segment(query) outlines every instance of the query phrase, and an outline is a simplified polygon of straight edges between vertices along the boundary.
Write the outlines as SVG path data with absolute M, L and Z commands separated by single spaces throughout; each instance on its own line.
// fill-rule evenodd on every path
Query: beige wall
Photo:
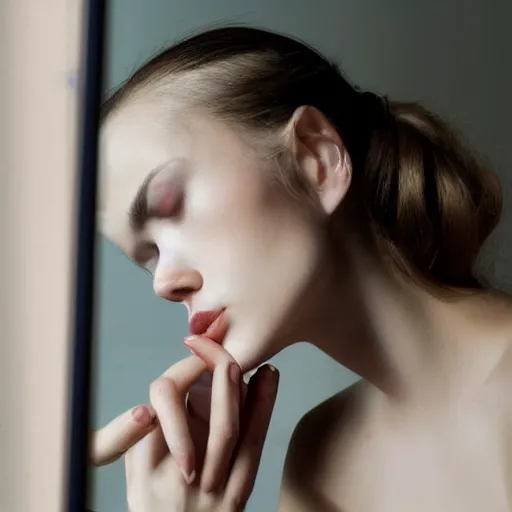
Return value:
M 66 360 L 69 343 L 68 328 L 70 287 L 72 216 L 71 210 L 75 173 L 74 160 L 74 94 L 67 86 L 67 70 L 76 66 L 78 51 L 78 23 L 81 0 L 2 0 L 0 8 L 0 59 L 1 66 L 0 115 L 0 227 L 1 231 L 0 272 L 0 510 L 12 512 L 55 512 L 61 510 L 66 398 Z

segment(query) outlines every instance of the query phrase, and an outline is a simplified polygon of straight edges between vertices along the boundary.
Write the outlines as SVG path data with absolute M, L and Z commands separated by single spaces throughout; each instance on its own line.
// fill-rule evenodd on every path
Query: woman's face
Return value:
M 170 118 L 168 110 L 149 101 L 128 103 L 108 118 L 101 132 L 101 191 L 100 218 L 102 232 L 138 264 L 151 270 L 155 293 L 164 299 L 182 303 L 187 307 L 190 321 L 195 313 L 225 308 L 228 330 L 222 344 L 246 371 L 256 367 L 293 341 L 300 341 L 300 326 L 294 313 L 318 265 L 320 228 L 315 216 L 291 201 L 271 177 L 272 172 L 233 129 L 201 114 Z

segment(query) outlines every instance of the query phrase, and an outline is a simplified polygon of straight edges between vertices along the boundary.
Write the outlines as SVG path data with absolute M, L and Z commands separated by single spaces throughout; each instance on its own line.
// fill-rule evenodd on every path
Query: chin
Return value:
M 266 334 L 261 327 L 250 329 L 249 324 L 243 329 L 237 329 L 235 325 L 228 333 L 222 345 L 230 354 L 240 366 L 243 373 L 250 372 L 263 364 L 273 357 L 287 346 L 279 342 L 269 329 Z

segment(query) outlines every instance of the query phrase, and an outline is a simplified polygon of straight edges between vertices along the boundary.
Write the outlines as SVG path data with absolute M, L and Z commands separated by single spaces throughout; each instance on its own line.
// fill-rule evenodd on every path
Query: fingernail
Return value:
M 183 343 L 188 346 L 189 343 L 193 343 L 194 339 L 195 341 L 196 336 L 188 336 L 184 338 Z
M 192 457 L 188 454 L 184 453 L 173 453 L 172 455 L 176 461 L 185 480 L 188 484 L 192 483 L 195 478 L 196 474 L 195 470 L 193 468 L 193 461 Z
M 263 376 L 267 384 L 272 387 L 274 386 L 277 379 L 279 375 L 279 373 L 276 367 L 270 364 L 266 364 L 264 367 L 264 376 Z
M 194 480 L 197 472 L 193 471 L 189 474 L 185 473 L 183 469 L 182 470 L 182 474 L 187 484 L 191 484 Z
M 183 343 L 188 346 L 190 345 L 188 344 L 195 344 L 200 341 L 203 342 L 214 344 L 218 345 L 218 343 L 213 340 L 205 335 L 189 335 L 184 338 Z
M 184 343 L 189 349 L 192 353 L 203 360 L 208 367 L 209 371 L 213 373 L 215 366 L 214 361 L 210 357 L 206 349 L 205 351 L 205 346 L 200 344 L 206 341 L 207 342 L 208 338 L 195 336 L 193 337 L 188 337 L 184 339 Z
M 135 407 L 132 411 L 132 417 L 139 425 L 143 426 L 147 426 L 151 424 L 154 418 L 150 412 L 147 406 L 142 405 Z
M 185 338 L 183 342 L 185 346 L 189 349 L 192 354 L 198 357 L 200 357 L 199 352 L 195 349 L 194 345 L 194 341 L 197 339 L 193 336 L 190 336 Z
M 189 349 L 192 354 L 198 357 L 200 357 L 197 351 L 192 347 L 186 344 L 187 348 Z
M 197 354 L 194 348 L 194 343 L 195 337 L 193 336 L 187 336 L 189 337 L 185 337 L 183 341 L 184 345 L 195 355 L 197 355 Z
M 229 376 L 231 380 L 234 384 L 238 385 L 240 381 L 240 369 L 239 365 L 235 363 L 231 363 L 229 366 Z

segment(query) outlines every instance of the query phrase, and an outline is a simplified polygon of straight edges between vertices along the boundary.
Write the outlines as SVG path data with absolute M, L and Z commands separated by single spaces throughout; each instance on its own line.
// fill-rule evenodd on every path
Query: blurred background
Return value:
M 78 73 L 82 43 L 82 0 L 7 0 L 0 3 L 0 356 L 0 512 L 55 512 L 63 510 L 67 425 L 69 379 L 68 368 L 73 316 L 74 245 L 76 232 L 77 126 L 78 95 L 76 89 L 69 87 L 69 77 Z
M 483 271 L 497 287 L 512 291 L 512 254 L 512 239 L 504 236 L 512 231 L 512 173 L 511 121 L 512 117 L 512 68 L 510 63 L 512 4 L 509 0 L 446 0 L 440 3 L 417 0 L 293 0 L 215 0 L 109 0 L 106 79 L 103 90 L 106 96 L 148 58 L 160 49 L 193 32 L 226 24 L 240 23 L 276 30 L 303 39 L 340 64 L 348 76 L 357 84 L 396 99 L 417 100 L 449 119 L 462 130 L 472 144 L 490 160 L 501 178 L 505 194 L 505 211 L 502 224 L 490 242 L 481 264 Z M 102 426 L 120 413 L 138 403 L 147 401 L 149 384 L 166 368 L 188 354 L 181 342 L 188 330 L 185 307 L 158 300 L 153 293 L 150 276 L 138 269 L 108 242 L 100 239 L 98 244 L 97 343 L 94 358 L 94 396 L 93 427 Z M 302 415 L 313 406 L 353 382 L 357 377 L 305 343 L 281 354 L 273 361 L 281 369 L 281 387 L 256 486 L 247 510 L 253 512 L 276 510 L 283 462 L 292 430 Z M 123 463 L 93 471 L 93 491 L 90 507 L 97 512 L 126 512 Z M 313 372 L 314 380 L 303 378 Z

